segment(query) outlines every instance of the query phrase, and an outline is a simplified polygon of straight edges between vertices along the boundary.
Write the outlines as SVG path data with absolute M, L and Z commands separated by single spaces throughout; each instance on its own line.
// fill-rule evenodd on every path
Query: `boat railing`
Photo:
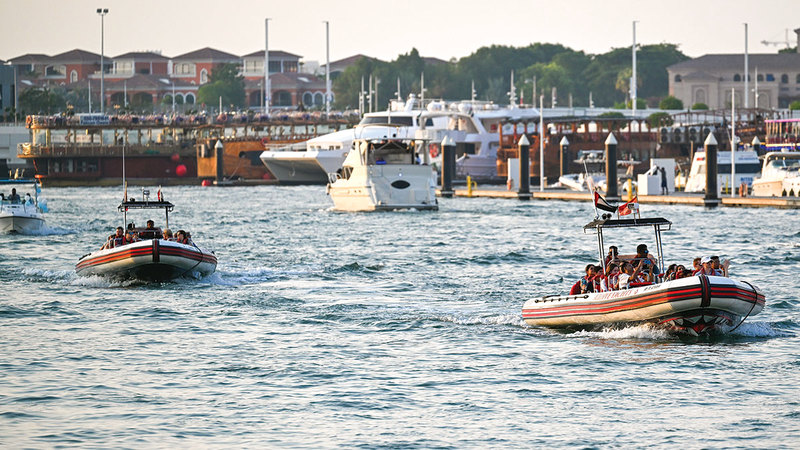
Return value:
M 58 144 L 47 146 L 40 146 L 29 143 L 18 144 L 18 156 L 22 158 L 29 157 L 80 157 L 103 156 L 120 156 L 124 147 L 126 156 L 143 156 L 164 155 L 169 156 L 176 153 L 190 156 L 194 154 L 193 145 L 142 144 L 123 145 L 93 144 Z

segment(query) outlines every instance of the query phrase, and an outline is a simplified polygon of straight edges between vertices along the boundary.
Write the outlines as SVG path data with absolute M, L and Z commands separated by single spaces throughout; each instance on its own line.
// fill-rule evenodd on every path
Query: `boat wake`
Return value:
M 442 322 L 451 323 L 458 325 L 465 325 L 469 326 L 474 325 L 514 326 L 520 327 L 524 327 L 525 324 L 521 317 L 517 314 L 493 315 L 480 317 L 476 317 L 473 315 L 459 315 L 452 314 L 448 315 L 432 316 L 431 320 Z
M 57 227 L 52 227 L 45 224 L 41 229 L 32 231 L 28 233 L 25 233 L 26 235 L 37 236 L 65 235 L 74 234 L 78 232 L 75 230 Z

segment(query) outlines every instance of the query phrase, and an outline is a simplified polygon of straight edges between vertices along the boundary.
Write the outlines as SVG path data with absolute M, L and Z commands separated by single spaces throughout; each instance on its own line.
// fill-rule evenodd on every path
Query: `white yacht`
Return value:
M 36 233 L 45 228 L 45 222 L 43 213 L 47 211 L 46 203 L 43 198 L 40 205 L 39 193 L 40 189 L 38 183 L 34 183 L 35 194 L 33 198 L 28 195 L 23 197 L 16 194 L 16 187 L 12 192 L 18 196 L 3 197 L 0 201 L 0 233 L 14 233 L 29 234 Z
M 432 128 L 444 128 L 447 123 L 447 118 L 419 118 L 426 110 L 419 108 L 419 103 L 413 95 L 407 102 L 394 100 L 387 111 L 377 112 L 365 114 L 362 120 L 356 127 L 316 137 L 307 141 L 301 147 L 293 146 L 282 149 L 265 151 L 260 155 L 260 159 L 281 184 L 324 184 L 328 182 L 328 173 L 334 173 L 341 168 L 353 142 L 357 139 L 392 139 L 413 134 L 422 125 Z
M 737 189 L 741 183 L 745 183 L 750 187 L 762 168 L 755 150 L 737 150 L 735 157 L 735 180 L 731 181 L 731 151 L 717 151 L 717 170 L 718 180 L 717 185 L 720 192 L 727 189 Z M 706 164 L 705 151 L 695 153 L 686 183 L 685 192 L 704 192 L 706 185 Z
M 800 152 L 787 152 L 770 152 L 765 155 L 760 178 L 755 179 L 752 184 L 752 194 L 755 196 L 775 197 L 782 196 L 800 196 Z
M 334 209 L 340 211 L 382 211 L 400 209 L 439 210 L 435 192 L 436 184 L 436 174 L 428 161 L 428 151 L 424 141 L 409 139 L 357 139 L 338 173 L 332 174 L 327 190 L 334 203 Z

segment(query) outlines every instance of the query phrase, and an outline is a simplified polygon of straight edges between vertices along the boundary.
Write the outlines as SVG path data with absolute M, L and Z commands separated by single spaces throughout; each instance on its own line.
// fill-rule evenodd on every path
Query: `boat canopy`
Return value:
M 118 206 L 118 210 L 123 213 L 123 227 L 127 222 L 127 212 L 131 209 L 163 209 L 165 213 L 165 226 L 169 228 L 169 212 L 173 210 L 174 206 L 171 202 L 165 201 L 151 201 L 147 200 L 143 201 L 125 200 Z

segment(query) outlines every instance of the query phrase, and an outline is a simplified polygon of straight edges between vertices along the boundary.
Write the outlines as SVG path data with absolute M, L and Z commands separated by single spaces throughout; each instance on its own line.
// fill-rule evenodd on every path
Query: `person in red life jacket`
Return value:
M 604 292 L 618 289 L 618 284 L 620 272 L 618 264 L 614 263 L 610 263 L 606 268 L 607 274 L 601 278 L 600 284 L 600 288 L 602 292 Z
M 179 230 L 175 233 L 176 241 L 177 242 L 183 244 L 187 244 L 188 246 L 188 241 L 186 237 L 186 232 L 183 230 Z
M 711 263 L 712 261 L 710 257 L 702 257 L 700 263 L 701 265 L 700 269 L 695 271 L 694 275 L 720 276 L 722 275 L 717 275 L 717 272 L 712 268 Z
M 605 259 L 604 263 L 607 268 L 610 263 L 618 263 L 619 261 L 619 255 L 617 246 L 609 246 L 608 254 L 607 255 Z
M 102 249 L 114 248 L 125 244 L 125 240 L 124 229 L 121 227 L 117 227 L 115 234 L 109 236 L 106 243 L 103 245 Z
M 698 257 L 693 259 L 692 266 L 693 266 L 692 271 L 692 275 L 697 275 L 702 268 L 701 264 L 702 258 Z
M 624 263 L 622 272 L 618 278 L 618 289 L 628 289 L 631 287 L 631 283 L 640 283 L 644 281 L 641 272 L 644 267 L 644 262 L 640 262 L 636 268 L 629 262 Z
M 579 293 L 583 294 L 595 292 L 595 278 L 597 274 L 596 267 L 593 263 L 586 266 L 585 271 L 586 275 L 579 280 L 580 291 Z

